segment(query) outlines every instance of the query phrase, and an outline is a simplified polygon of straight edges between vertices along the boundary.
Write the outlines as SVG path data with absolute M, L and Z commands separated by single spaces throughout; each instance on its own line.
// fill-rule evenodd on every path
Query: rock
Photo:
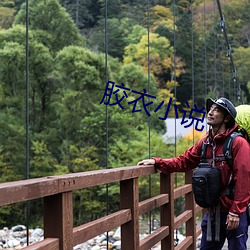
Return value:
M 113 231 L 109 231 L 108 234 L 109 237 L 113 236 L 115 232 Z
M 113 246 L 116 248 L 114 249 L 120 250 L 121 248 L 121 241 L 119 240 L 115 242 L 114 241 Z
M 37 228 L 32 232 L 31 236 L 34 237 L 42 237 L 43 235 L 43 230 L 39 228 Z
M 112 237 L 109 237 L 108 240 L 108 242 L 113 243 L 117 240 Z
M 17 246 L 21 244 L 20 243 L 19 241 L 15 239 L 12 239 L 8 241 L 7 242 L 8 247 L 12 247 L 12 248 Z
M 7 235 L 7 231 L 5 230 L 0 230 L 0 238 L 2 238 L 6 236 Z
M 97 243 L 99 243 L 103 241 L 105 238 L 106 240 L 106 235 L 104 234 L 100 234 L 102 235 L 97 236 L 95 239 Z
M 121 229 L 122 228 L 118 227 L 113 236 L 114 239 L 119 240 L 121 239 Z
M 93 250 L 100 250 L 101 249 L 100 246 L 96 245 L 97 246 L 94 246 L 90 249 Z
M 14 232 L 26 230 L 26 227 L 23 225 L 18 225 L 13 227 L 10 229 Z
M 107 245 L 109 250 L 121 250 L 121 229 L 119 226 L 116 230 L 108 232 L 108 240 L 106 233 L 101 234 L 91 239 L 86 242 L 79 244 L 72 249 L 77 250 L 107 250 Z M 5 249 L 10 250 L 14 250 L 21 249 L 27 246 L 27 231 L 25 227 L 26 226 L 18 225 L 11 228 L 10 230 L 7 228 L 0 230 L 0 250 Z M 38 242 L 44 239 L 44 232 L 40 227 L 35 229 L 29 229 L 29 243 L 30 245 L 34 243 Z M 160 243 L 157 243 L 151 250 L 161 250 Z M 183 239 L 185 237 L 178 232 L 179 244 Z M 140 239 L 144 238 L 149 235 L 145 233 L 139 235 Z

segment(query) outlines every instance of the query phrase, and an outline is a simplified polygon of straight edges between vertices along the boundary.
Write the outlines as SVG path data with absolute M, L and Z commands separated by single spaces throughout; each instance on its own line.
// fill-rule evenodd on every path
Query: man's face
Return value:
M 222 108 L 215 104 L 213 104 L 210 109 L 207 116 L 207 124 L 215 128 L 220 126 L 224 121 L 225 115 L 224 110 Z

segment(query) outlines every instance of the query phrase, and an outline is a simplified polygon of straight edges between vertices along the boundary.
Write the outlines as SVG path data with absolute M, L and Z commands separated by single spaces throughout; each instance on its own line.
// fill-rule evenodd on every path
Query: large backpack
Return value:
M 235 120 L 236 122 L 239 126 L 239 130 L 248 141 L 249 143 L 250 133 L 250 105 L 240 105 L 236 107 L 237 114 Z

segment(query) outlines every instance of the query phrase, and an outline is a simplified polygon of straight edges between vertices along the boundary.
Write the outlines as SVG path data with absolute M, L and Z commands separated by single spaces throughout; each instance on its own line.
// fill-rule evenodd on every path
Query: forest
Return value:
M 231 50 L 227 46 L 222 30 L 217 1 L 213 0 L 151 0 L 146 1 L 138 0 L 2 0 L 0 5 L 0 183 L 31 178 L 134 165 L 140 160 L 154 156 L 168 158 L 180 154 L 205 134 L 195 131 L 182 138 L 177 138 L 178 143 L 174 145 L 161 138 L 167 129 L 163 118 L 175 118 L 177 113 L 181 117 L 196 104 L 198 111 L 205 107 L 205 98 L 226 96 L 236 105 L 250 102 L 250 2 L 246 0 L 220 0 Z M 79 190 L 74 193 L 74 213 L 75 225 L 97 218 L 107 211 L 107 186 L 85 190 Z M 25 220 L 25 203 L 19 205 L 0 207 L 0 227 L 15 225 Z M 30 224 L 42 226 L 42 200 L 30 202 Z M 108 187 L 108 211 L 115 211 L 119 206 L 118 184 L 114 183 Z M 149 181 L 146 177 L 140 180 L 140 199 L 144 199 L 151 193 L 157 193 L 159 185 L 156 175 L 149 192 Z M 229 52 L 233 57 L 236 75 L 228 58 Z M 176 185 L 180 185 L 182 178 L 176 177 Z M 138 92 L 146 94 L 139 101 Z M 108 95 L 111 87 L 114 91 L 112 97 Z

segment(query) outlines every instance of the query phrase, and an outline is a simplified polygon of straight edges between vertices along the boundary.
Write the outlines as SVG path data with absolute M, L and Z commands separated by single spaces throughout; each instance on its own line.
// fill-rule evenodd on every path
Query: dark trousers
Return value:
M 221 213 L 220 216 L 220 240 L 219 242 L 215 241 L 215 216 L 213 215 L 211 216 L 212 232 L 212 241 L 206 241 L 207 231 L 207 216 L 208 218 L 207 212 L 205 215 L 202 221 L 201 225 L 202 229 L 202 233 L 201 246 L 200 250 L 221 250 L 225 242 L 226 237 L 228 241 L 228 249 L 231 250 L 247 250 L 246 241 L 247 243 L 248 235 L 248 225 L 247 212 L 244 212 L 241 216 L 239 225 L 236 229 L 232 230 L 227 230 L 226 220 L 227 216 L 228 213 Z

